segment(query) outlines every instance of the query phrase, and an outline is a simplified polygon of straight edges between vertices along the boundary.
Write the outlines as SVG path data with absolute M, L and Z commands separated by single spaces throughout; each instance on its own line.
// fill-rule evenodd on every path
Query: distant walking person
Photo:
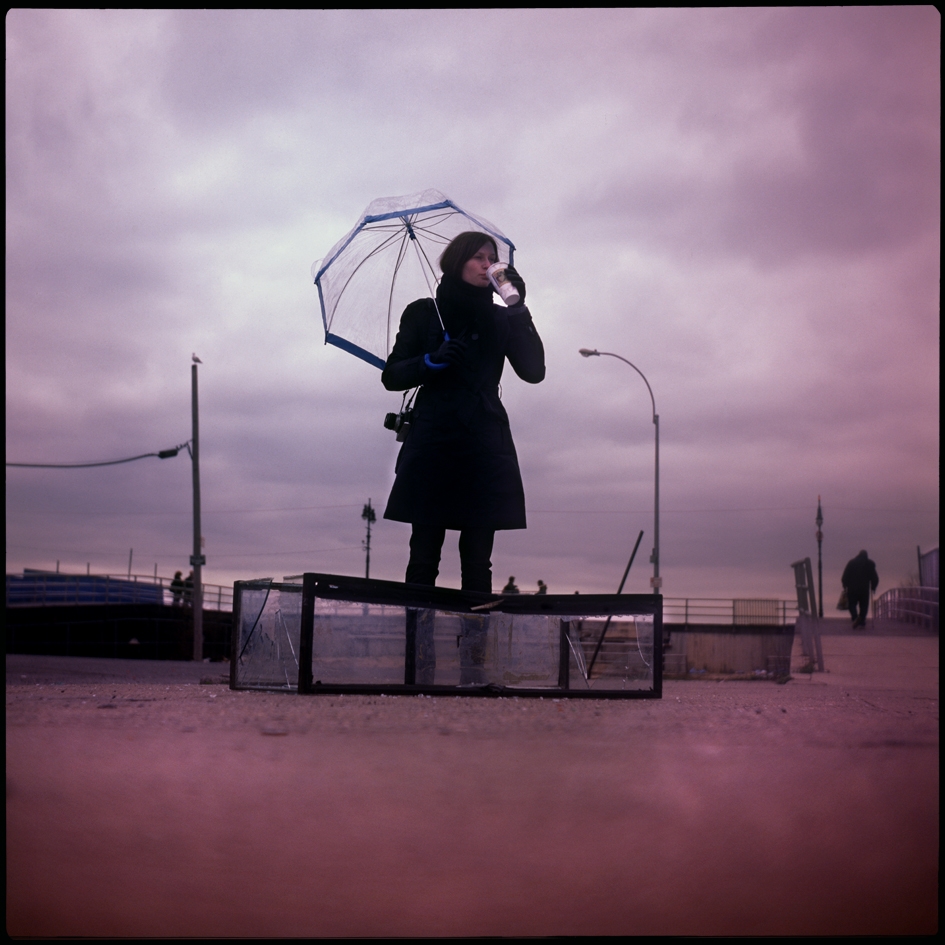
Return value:
M 538 585 L 537 595 L 543 595 L 547 594 L 547 586 L 543 580 L 539 579 L 537 583 Z
M 184 582 L 184 601 L 186 606 L 191 606 L 193 599 L 194 580 L 193 570 L 188 575 Z
M 170 585 L 173 606 L 180 606 L 184 591 L 184 584 L 181 571 L 176 571 L 173 579 Z
M 870 601 L 870 592 L 876 590 L 879 581 L 875 563 L 869 559 L 867 550 L 861 550 L 858 555 L 847 563 L 842 576 L 842 585 L 846 592 L 853 628 L 865 627 Z
M 510 576 L 507 584 L 503 588 L 501 594 L 519 594 L 520 590 L 515 583 L 515 576 Z

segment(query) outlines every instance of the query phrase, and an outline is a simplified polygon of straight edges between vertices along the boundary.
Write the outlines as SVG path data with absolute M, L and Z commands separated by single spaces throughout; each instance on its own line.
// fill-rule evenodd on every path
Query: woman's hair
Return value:
M 491 243 L 498 259 L 498 248 L 494 239 L 486 233 L 475 231 L 468 231 L 460 234 L 451 241 L 440 257 L 439 263 L 442 273 L 457 279 L 462 278 L 462 271 L 466 262 L 475 255 L 484 244 Z

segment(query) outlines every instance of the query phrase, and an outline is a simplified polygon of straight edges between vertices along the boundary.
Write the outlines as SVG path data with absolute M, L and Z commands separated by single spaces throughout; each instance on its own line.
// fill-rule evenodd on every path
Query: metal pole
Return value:
M 818 502 L 817 515 L 815 521 L 817 528 L 816 536 L 818 547 L 818 614 L 819 618 L 823 619 L 823 599 L 822 576 L 822 542 L 823 534 L 821 528 L 823 521 L 823 517 L 821 505 L 821 497 L 818 495 Z
M 193 363 L 191 368 L 192 386 L 192 442 L 191 447 L 193 483 L 193 553 L 191 557 L 193 572 L 192 606 L 194 635 L 193 659 L 200 662 L 203 658 L 203 622 L 202 617 L 203 603 L 201 566 L 204 562 L 201 546 L 201 520 L 200 497 L 199 457 L 198 377 L 197 364 Z
M 595 648 L 593 655 L 587 670 L 587 679 L 589 679 L 600 650 L 603 644 L 604 638 L 612 620 L 612 614 L 608 616 Z M 621 594 L 628 575 L 644 533 L 641 529 L 619 587 L 617 593 L 619 596 Z
M 661 580 L 659 569 L 660 535 L 659 528 L 659 512 L 660 508 L 659 489 L 660 476 L 659 471 L 659 417 L 655 412 L 655 400 L 654 402 L 655 448 L 655 494 L 654 517 L 654 548 L 653 553 L 654 575 L 652 583 L 654 593 L 661 593 Z

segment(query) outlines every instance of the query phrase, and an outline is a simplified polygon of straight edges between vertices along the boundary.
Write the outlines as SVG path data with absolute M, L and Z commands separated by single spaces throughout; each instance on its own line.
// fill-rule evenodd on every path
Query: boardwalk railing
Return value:
M 147 575 L 77 575 L 26 570 L 23 575 L 6 575 L 6 607 L 120 604 L 152 604 L 190 606 L 192 591 L 187 587 L 172 588 L 172 579 Z M 232 611 L 232 586 L 203 584 L 203 610 Z
M 793 625 L 797 617 L 797 600 L 767 599 L 667 598 L 663 598 L 663 623 L 675 626 L 694 624 L 702 625 L 711 624 L 734 626 L 780 626 Z
M 145 603 L 189 605 L 189 591 L 185 588 L 172 590 L 170 578 L 141 575 L 124 576 L 110 575 L 74 575 L 26 570 L 23 576 L 6 575 L 6 606 L 42 606 L 128 603 Z M 674 625 L 779 626 L 794 624 L 797 614 L 797 601 L 768 599 L 663 598 L 663 623 Z M 233 586 L 203 584 L 204 610 L 232 611 Z
M 939 589 L 935 587 L 901 587 L 887 591 L 874 601 L 874 619 L 888 619 L 920 626 L 930 630 L 939 628 Z

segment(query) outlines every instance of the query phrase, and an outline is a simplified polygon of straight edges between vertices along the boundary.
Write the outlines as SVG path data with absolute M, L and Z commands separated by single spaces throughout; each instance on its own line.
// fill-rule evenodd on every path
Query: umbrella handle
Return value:
M 447 368 L 450 364 L 447 362 L 439 363 L 430 361 L 430 356 L 428 353 L 424 355 L 424 362 L 427 367 L 434 370 L 441 370 Z M 444 336 L 446 342 L 451 341 L 448 334 L 444 329 Z

